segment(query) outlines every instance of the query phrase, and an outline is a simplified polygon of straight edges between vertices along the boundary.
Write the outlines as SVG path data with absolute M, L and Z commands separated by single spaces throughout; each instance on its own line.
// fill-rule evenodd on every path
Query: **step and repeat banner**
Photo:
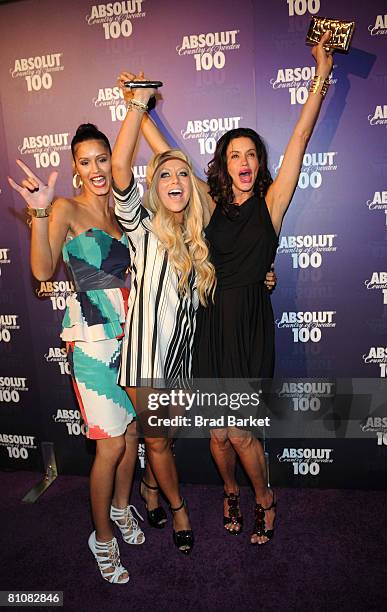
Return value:
M 73 196 L 70 141 L 79 123 L 94 122 L 113 142 L 126 111 L 116 80 L 122 68 L 164 81 L 153 116 L 171 143 L 187 152 L 202 177 L 221 134 L 240 125 L 258 130 L 268 146 L 271 175 L 278 173 L 286 144 L 307 95 L 308 84 L 316 68 L 305 38 L 312 15 L 356 21 L 356 29 L 349 54 L 335 54 L 330 88 L 304 159 L 299 184 L 283 225 L 275 264 L 279 283 L 272 296 L 276 328 L 276 380 L 273 385 L 272 425 L 262 433 L 269 456 L 271 484 L 302 486 L 384 487 L 387 450 L 386 385 L 387 373 L 387 18 L 385 1 L 366 2 L 343 0 L 273 0 L 269 10 L 264 0 L 247 1 L 241 10 L 230 0 L 162 0 L 130 0 L 102 3 L 85 0 L 21 0 L 0 6 L 1 91 L 0 108 L 0 388 L 0 467 L 7 469 L 41 469 L 41 442 L 54 442 L 59 473 L 88 473 L 93 456 L 94 445 L 87 441 L 71 386 L 66 353 L 58 336 L 67 298 L 73 287 L 62 265 L 52 280 L 41 283 L 32 278 L 29 267 L 29 233 L 22 199 L 8 187 L 7 176 L 22 178 L 14 159 L 20 158 L 44 179 L 54 169 L 58 170 L 57 195 Z M 177 439 L 175 449 L 182 479 L 194 482 L 216 481 L 217 476 L 208 451 L 208 439 Z M 145 189 L 145 167 L 152 154 L 144 141 L 139 143 L 134 174 Z M 140 446 L 139 465 L 145 458 Z

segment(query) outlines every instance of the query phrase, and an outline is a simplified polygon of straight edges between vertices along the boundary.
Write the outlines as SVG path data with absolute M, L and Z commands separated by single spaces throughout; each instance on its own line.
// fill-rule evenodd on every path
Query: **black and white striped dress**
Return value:
M 186 386 L 191 376 L 191 369 L 196 310 L 199 302 L 195 285 L 196 278 L 193 273 L 190 281 L 191 297 L 181 296 L 178 291 L 178 276 L 169 263 L 167 252 L 161 248 L 160 242 L 152 230 L 152 213 L 142 206 L 137 184 L 132 178 L 131 185 L 123 191 L 114 186 L 113 191 L 116 216 L 127 233 L 131 258 L 131 284 L 123 345 L 119 378 L 119 385 L 135 387 L 178 388 Z

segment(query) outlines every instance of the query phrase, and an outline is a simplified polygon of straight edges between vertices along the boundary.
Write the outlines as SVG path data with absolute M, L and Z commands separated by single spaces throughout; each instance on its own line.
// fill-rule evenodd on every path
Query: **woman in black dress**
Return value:
M 216 270 L 217 284 L 214 300 L 207 307 L 198 309 L 194 356 L 194 378 L 214 380 L 224 378 L 233 381 L 234 391 L 241 392 L 241 379 L 269 378 L 273 376 L 274 362 L 274 321 L 269 291 L 264 282 L 266 274 L 275 257 L 278 240 L 265 197 L 273 181 L 267 167 L 267 154 L 263 142 L 255 131 L 247 128 L 239 128 L 226 133 L 218 142 L 214 158 L 209 165 L 208 176 L 209 194 L 217 204 L 205 233 L 210 245 L 210 256 Z M 267 502 L 267 482 L 265 458 L 262 446 L 250 430 L 233 427 L 219 429 L 212 429 L 210 446 L 212 454 L 224 483 L 224 526 L 233 535 L 240 533 L 243 521 L 239 508 L 239 489 L 235 477 L 235 463 L 238 455 L 254 488 L 256 499 L 255 519 L 251 543 L 263 543 L 273 536 L 272 524 L 266 529 L 265 513 L 271 513 L 275 506 L 274 493 Z
M 274 367 L 274 320 L 269 291 L 264 282 L 266 274 L 275 258 L 279 227 L 274 227 L 266 197 L 273 182 L 267 167 L 267 154 L 263 142 L 255 131 L 247 128 L 239 128 L 228 132 L 218 141 L 213 161 L 209 163 L 208 178 L 209 193 L 217 205 L 205 232 L 210 245 L 210 256 L 216 270 L 217 284 L 214 301 L 205 308 L 198 309 L 194 356 L 194 378 L 211 380 L 226 379 L 231 382 L 234 392 L 241 392 L 242 379 L 272 378 Z M 251 544 L 264 543 L 273 536 L 272 526 L 275 506 L 274 493 L 268 490 L 265 459 L 262 445 L 250 430 L 236 427 L 211 429 L 210 449 L 224 483 L 224 525 L 227 531 L 235 535 L 242 531 L 243 520 L 239 508 L 239 487 L 235 478 L 235 463 L 238 456 L 254 488 L 256 499 L 255 518 Z
M 218 141 L 213 160 L 209 164 L 208 177 L 209 195 L 215 203 L 215 209 L 206 231 L 210 246 L 210 256 L 216 270 L 217 286 L 214 303 L 198 311 L 195 350 L 196 375 L 202 378 L 265 378 L 273 376 L 274 360 L 274 324 L 269 292 L 263 282 L 267 271 L 273 262 L 283 218 L 296 188 L 307 143 L 312 133 L 328 84 L 327 80 L 332 69 L 332 55 L 324 49 L 331 35 L 328 31 L 311 51 L 317 63 L 316 76 L 311 85 L 309 95 L 289 141 L 279 173 L 273 182 L 267 167 L 267 155 L 263 142 L 253 130 L 245 129 L 231 130 Z M 251 536 L 251 544 L 264 544 L 272 538 L 276 504 L 273 491 L 267 486 L 266 464 L 262 445 L 250 431 L 233 428 L 211 430 L 211 452 L 224 482 L 224 526 L 232 534 L 240 533 L 243 523 L 239 508 L 239 488 L 235 478 L 235 463 L 238 456 L 253 486 L 256 500 L 254 525 Z

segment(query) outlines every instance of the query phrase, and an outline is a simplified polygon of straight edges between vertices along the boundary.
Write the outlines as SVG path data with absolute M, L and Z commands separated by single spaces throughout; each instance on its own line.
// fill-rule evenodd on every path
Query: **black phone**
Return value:
M 142 81 L 140 80 L 138 81 L 134 80 L 132 81 L 128 81 L 124 82 L 124 86 L 129 89 L 142 88 L 155 88 L 155 89 L 160 87 L 164 84 L 160 81 L 150 81 L 146 80 Z

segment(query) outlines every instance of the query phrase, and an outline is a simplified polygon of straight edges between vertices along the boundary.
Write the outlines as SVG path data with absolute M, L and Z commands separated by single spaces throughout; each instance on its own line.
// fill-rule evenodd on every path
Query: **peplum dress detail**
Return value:
M 68 357 L 74 388 L 86 427 L 86 436 L 92 439 L 100 439 L 119 436 L 125 433 L 127 426 L 135 417 L 135 411 L 125 391 L 117 383 L 117 377 L 124 326 L 127 310 L 129 291 L 125 284 L 125 279 L 130 260 L 127 237 L 124 233 L 119 240 L 99 229 L 92 228 L 68 240 L 63 247 L 63 259 L 73 280 L 76 290 L 67 298 L 67 306 L 62 325 L 61 338 L 67 343 Z

